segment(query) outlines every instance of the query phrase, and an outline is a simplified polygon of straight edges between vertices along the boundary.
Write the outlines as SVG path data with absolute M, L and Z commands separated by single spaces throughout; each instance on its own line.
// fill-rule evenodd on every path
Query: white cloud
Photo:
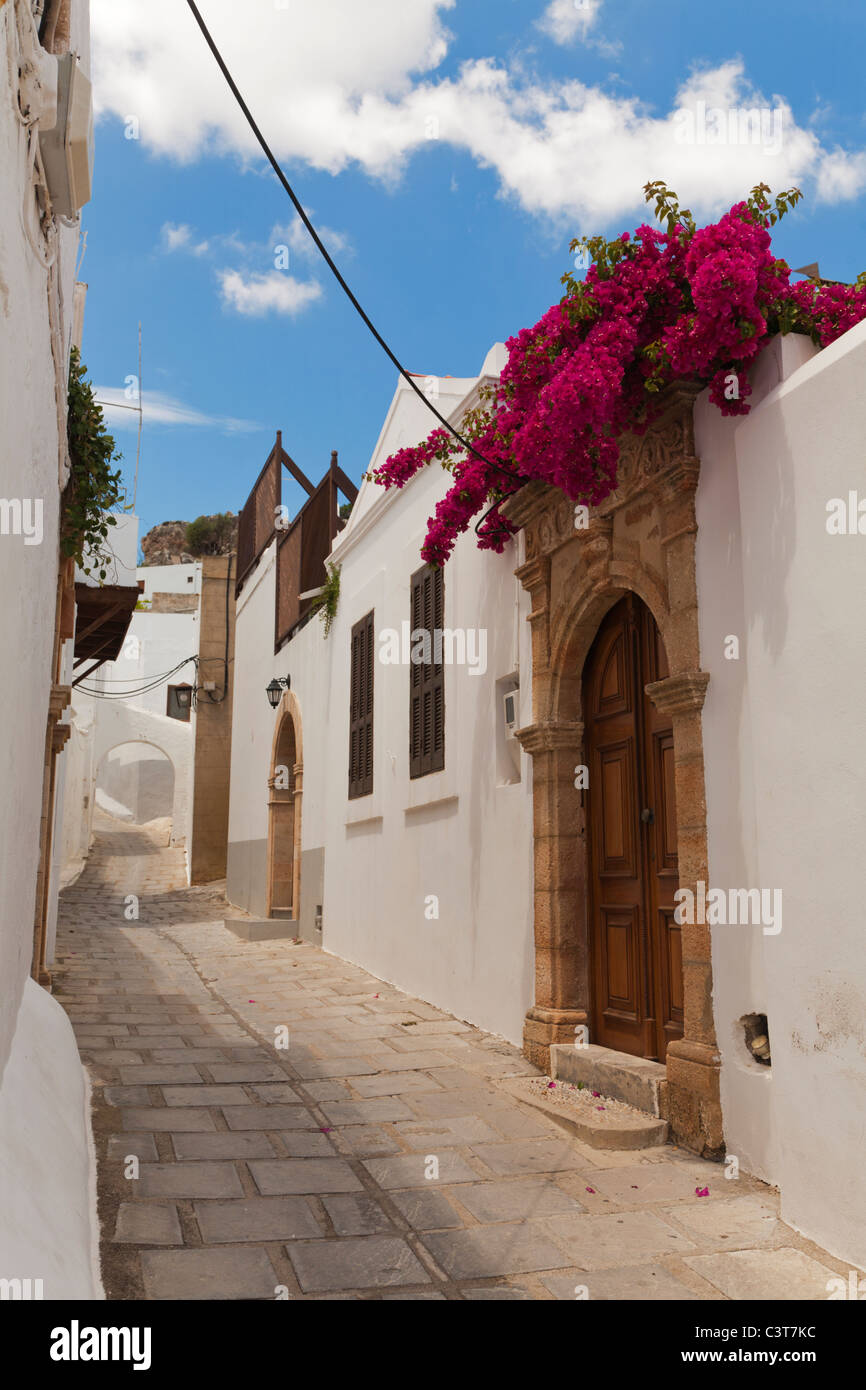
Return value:
M 825 156 L 818 172 L 817 183 L 818 197 L 827 202 L 835 202 L 857 198 L 866 188 L 866 153 L 860 153 L 853 156 L 844 151 L 838 149 Z
M 169 252 L 184 250 L 198 256 L 204 255 L 209 250 L 209 244 L 207 240 L 195 242 L 193 229 L 187 224 L 174 224 L 166 221 L 161 230 L 161 236 L 163 249 Z
M 270 239 L 276 244 L 285 244 L 290 251 L 305 259 L 319 260 L 320 253 L 300 217 L 296 213 L 291 222 L 285 225 L 278 225 L 273 228 Z M 351 253 L 351 243 L 346 235 L 324 225 L 317 225 L 313 211 L 305 207 L 305 212 L 315 227 L 319 236 L 332 256 L 344 256 Z
M 465 62 L 455 77 L 436 74 L 450 43 L 444 20 L 456 0 L 378 0 L 374 7 L 347 0 L 316 6 L 292 0 L 284 10 L 264 0 L 254 7 L 254 22 L 239 22 L 235 0 L 209 0 L 207 18 L 216 40 L 278 158 L 337 173 L 354 164 L 376 179 L 395 181 L 437 120 L 439 139 L 466 152 L 495 175 L 501 192 L 529 211 L 583 234 L 637 208 L 646 180 L 664 178 L 698 215 L 716 212 L 761 180 L 778 189 L 799 182 L 826 202 L 855 197 L 863 185 L 863 152 L 828 151 L 813 132 L 798 126 L 785 97 L 754 92 L 740 59 L 692 74 L 663 111 L 575 80 L 548 80 L 524 73 L 518 59 L 506 65 L 484 56 Z M 92 0 L 96 104 L 100 113 L 139 118 L 141 139 L 153 152 L 194 160 L 207 151 L 258 159 L 259 150 L 186 7 L 174 0 Z M 700 101 L 722 107 L 773 106 L 784 116 L 784 138 L 776 154 L 759 145 L 714 145 L 682 142 L 676 109 Z M 554 2 L 545 17 L 562 35 L 583 13 Z
M 143 417 L 145 425 L 175 426 L 216 428 L 225 433 L 255 432 L 261 428 L 257 423 L 240 419 L 210 415 L 186 405 L 176 398 L 164 392 L 144 390 L 142 394 Z M 106 421 L 112 431 L 138 430 L 137 397 L 129 398 L 124 388 L 95 386 L 94 393 L 103 410 Z
M 592 27 L 602 4 L 602 0 L 551 0 L 538 24 L 558 44 L 569 44 L 577 37 L 584 38 Z
M 260 317 L 272 312 L 293 316 L 301 312 L 322 295 L 321 286 L 315 281 L 300 281 L 289 275 L 275 270 L 265 274 L 251 274 L 246 276 L 239 271 L 225 270 L 220 273 L 221 294 L 225 304 L 245 316 Z

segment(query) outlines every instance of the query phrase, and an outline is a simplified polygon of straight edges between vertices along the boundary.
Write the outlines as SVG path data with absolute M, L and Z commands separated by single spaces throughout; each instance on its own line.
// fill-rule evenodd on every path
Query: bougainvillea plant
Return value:
M 500 504 L 529 480 L 539 480 L 558 488 L 574 501 L 596 506 L 616 488 L 619 435 L 644 432 L 659 412 L 659 392 L 678 379 L 709 385 L 710 400 L 727 416 L 748 413 L 751 388 L 747 370 L 772 334 L 803 332 L 822 348 L 866 317 L 866 273 L 853 286 L 808 279 L 790 284 L 791 268 L 773 254 L 769 229 L 801 199 L 796 187 L 771 198 L 769 186 L 761 184 L 714 223 L 701 228 L 661 181 L 644 186 L 661 227 L 644 225 L 609 242 L 600 237 L 574 239 L 570 249 L 590 264 L 583 281 L 568 273 L 561 278 L 567 292 L 534 326 L 508 340 L 508 360 L 497 385 L 481 389 L 481 404 L 466 415 L 460 429 L 472 452 L 444 428 L 435 428 L 422 444 L 398 450 L 368 476 L 386 487 L 401 487 L 423 467 L 437 459 L 454 479 L 430 520 L 421 556 L 430 563 L 443 565 L 458 538 L 481 513 L 476 529 L 479 546 L 501 552 L 514 528 L 499 511 Z

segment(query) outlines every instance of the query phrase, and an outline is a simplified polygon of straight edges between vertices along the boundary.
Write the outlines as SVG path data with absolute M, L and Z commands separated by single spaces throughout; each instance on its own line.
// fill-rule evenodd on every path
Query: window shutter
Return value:
M 429 634 L 430 662 L 410 663 L 410 778 L 420 777 L 444 768 L 445 711 L 444 706 L 444 666 L 442 660 L 437 661 L 435 633 L 444 627 L 444 574 L 441 568 L 426 566 L 411 577 L 410 618 L 412 635 L 422 629 Z
M 371 612 L 353 626 L 351 635 L 350 717 L 349 799 L 371 794 L 373 788 L 373 704 L 374 682 L 373 649 L 374 643 L 373 624 L 374 614 Z

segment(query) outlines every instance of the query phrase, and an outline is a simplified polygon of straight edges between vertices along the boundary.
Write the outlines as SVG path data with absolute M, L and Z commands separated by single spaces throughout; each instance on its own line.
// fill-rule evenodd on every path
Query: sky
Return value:
M 861 0 L 698 3 L 686 0 L 300 0 L 198 0 L 202 14 L 295 191 L 371 319 L 410 372 L 474 377 L 491 345 L 533 324 L 560 295 L 572 236 L 618 234 L 652 218 L 641 193 L 647 180 L 664 179 L 703 222 L 717 217 L 759 182 L 803 189 L 804 201 L 774 232 L 776 251 L 794 267 L 819 261 L 822 276 L 851 282 L 866 265 L 866 123 L 861 98 L 866 9 Z M 258 150 L 183 0 L 91 0 L 96 146 L 94 196 L 82 215 L 87 239 L 79 277 L 89 284 L 82 354 L 100 400 L 129 403 L 136 393 L 138 323 L 142 322 L 144 423 L 137 501 L 142 534 L 158 522 L 241 508 L 281 428 L 285 449 L 315 484 L 326 471 L 332 449 L 355 483 L 367 467 L 397 381 L 397 372 L 346 300 Z M 106 409 L 132 500 L 137 418 L 131 411 Z M 286 474 L 285 501 L 293 515 L 304 496 Z M 740 116 L 754 109 L 763 113 L 760 131 Z

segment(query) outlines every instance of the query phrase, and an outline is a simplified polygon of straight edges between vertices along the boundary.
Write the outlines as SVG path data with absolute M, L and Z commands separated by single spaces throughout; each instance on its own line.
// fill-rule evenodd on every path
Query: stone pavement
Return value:
M 672 1146 L 628 1153 L 591 1149 L 496 1087 L 502 1077 L 534 1072 L 517 1049 L 381 982 L 363 970 L 304 943 L 242 941 L 226 930 L 220 885 L 183 889 L 183 853 L 165 848 L 165 833 L 99 818 L 95 844 L 82 877 L 62 894 L 54 993 L 70 1015 L 93 1082 L 104 1284 L 110 1299 L 416 1299 L 421 1300 L 826 1299 L 828 1280 L 849 1270 L 778 1220 L 778 1194 L 746 1176 L 726 1181 L 723 1168 Z M 123 916 L 130 893 L 139 897 L 138 921 Z

